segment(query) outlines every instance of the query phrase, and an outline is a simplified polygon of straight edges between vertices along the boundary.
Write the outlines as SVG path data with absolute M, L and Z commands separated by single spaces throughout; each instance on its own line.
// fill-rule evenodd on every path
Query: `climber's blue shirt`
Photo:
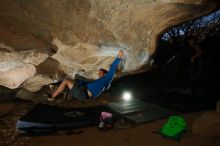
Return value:
M 108 72 L 102 77 L 96 80 L 91 82 L 87 85 L 87 89 L 92 93 L 93 97 L 94 98 L 98 97 L 104 90 L 109 88 L 112 80 L 113 80 L 114 75 L 119 63 L 121 59 L 120 58 L 116 58 L 113 63 L 112 63 L 110 68 Z

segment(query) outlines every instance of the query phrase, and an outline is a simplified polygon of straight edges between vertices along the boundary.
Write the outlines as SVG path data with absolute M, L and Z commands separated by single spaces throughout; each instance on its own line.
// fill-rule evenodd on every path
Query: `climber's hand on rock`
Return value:
M 117 58 L 122 58 L 124 53 L 122 49 L 120 49 L 117 56 L 119 57 Z

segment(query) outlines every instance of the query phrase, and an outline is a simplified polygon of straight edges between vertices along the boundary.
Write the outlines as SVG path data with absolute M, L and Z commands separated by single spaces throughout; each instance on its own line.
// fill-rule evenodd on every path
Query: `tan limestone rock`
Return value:
M 2 0 L 0 3 L 0 52 L 16 52 L 20 58 L 5 63 L 6 58 L 0 61 L 0 73 L 6 77 L 9 82 L 0 77 L 0 84 L 10 88 L 16 88 L 23 85 L 22 83 L 32 77 L 35 73 L 33 68 L 37 68 L 37 73 L 44 76 L 44 70 L 39 64 L 44 67 L 48 65 L 47 57 L 50 56 L 55 60 L 48 63 L 58 62 L 49 74 L 56 74 L 58 69 L 69 77 L 73 77 L 77 73 L 92 79 L 96 78 L 97 71 L 100 67 L 108 69 L 117 53 L 120 48 L 124 49 L 125 53 L 125 57 L 121 69 L 121 73 L 117 77 L 146 70 L 150 68 L 149 61 L 155 50 L 158 37 L 167 29 L 182 22 L 204 15 L 213 11 L 219 7 L 220 2 L 217 0 L 122 0 L 75 0 L 71 1 L 61 0 L 57 1 L 51 0 L 37 0 L 33 1 L 15 0 Z M 27 54 L 29 62 L 22 53 L 32 51 L 34 55 Z M 20 71 L 19 76 L 14 75 L 16 71 Z M 15 76 L 18 77 L 11 83 Z M 30 74 L 30 68 L 34 71 Z M 10 68 L 10 74 L 6 75 Z M 28 76 L 23 72 L 29 72 Z M 33 90 L 40 89 L 40 87 L 37 87 Z M 23 70 L 25 66 L 27 71 Z M 41 65 L 45 61 L 45 65 Z M 3 56 L 0 53 L 0 58 Z M 17 69 L 21 66 L 22 69 Z

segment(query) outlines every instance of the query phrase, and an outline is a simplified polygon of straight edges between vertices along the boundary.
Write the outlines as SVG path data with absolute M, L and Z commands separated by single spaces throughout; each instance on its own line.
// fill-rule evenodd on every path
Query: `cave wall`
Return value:
M 73 77 L 77 73 L 92 79 L 97 78 L 97 72 L 100 67 L 108 69 L 119 49 L 123 48 L 125 52 L 125 56 L 121 65 L 121 70 L 117 75 L 118 77 L 146 70 L 150 67 L 150 58 L 155 51 L 157 38 L 166 30 L 172 26 L 191 19 L 207 14 L 218 8 L 219 4 L 218 0 L 117 0 L 61 0 L 57 1 L 53 0 L 5 0 L 0 2 L 1 7 L 0 12 L 0 84 L 12 89 L 22 87 L 34 92 L 38 90 L 44 85 L 51 83 L 54 79 L 59 80 L 66 76 Z

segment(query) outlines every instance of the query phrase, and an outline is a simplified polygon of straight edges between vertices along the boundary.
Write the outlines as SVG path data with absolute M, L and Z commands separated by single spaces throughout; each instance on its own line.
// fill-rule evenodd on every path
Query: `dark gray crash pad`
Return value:
M 107 107 L 111 109 L 111 110 L 117 114 L 121 115 L 131 113 L 139 112 L 144 110 L 148 107 L 147 106 L 146 102 L 142 101 L 143 100 L 134 99 L 133 100 L 121 101 L 110 103 Z
M 108 106 L 108 108 L 110 108 L 116 114 L 120 115 L 130 120 L 135 122 L 137 124 L 148 122 L 166 117 L 177 114 L 176 112 L 162 107 L 154 104 L 148 103 L 138 99 L 134 99 L 132 100 L 122 101 L 110 103 Z
M 171 115 L 173 115 L 178 114 L 174 111 L 172 111 L 168 109 L 161 107 L 160 106 L 149 103 L 145 103 L 146 107 L 144 111 L 141 111 L 137 113 L 131 114 L 126 115 L 126 118 L 135 122 L 138 124 L 139 124 L 152 121 L 167 117 Z

